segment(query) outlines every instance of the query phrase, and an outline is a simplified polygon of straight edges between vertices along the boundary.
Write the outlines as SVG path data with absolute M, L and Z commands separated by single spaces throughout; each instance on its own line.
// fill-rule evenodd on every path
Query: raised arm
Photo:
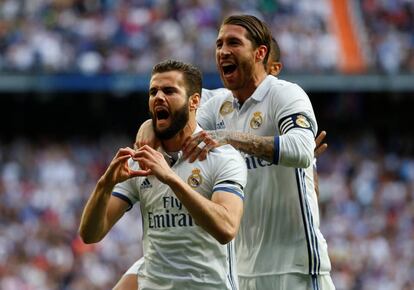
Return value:
M 200 194 L 194 190 L 176 174 L 168 165 L 161 153 L 146 145 L 138 150 L 134 157 L 134 159 L 147 168 L 162 182 L 168 185 L 173 190 L 177 197 L 187 209 L 196 223 L 208 232 L 217 240 L 223 244 L 227 243 L 235 237 L 239 227 L 243 210 L 243 202 L 240 197 L 232 193 L 220 190 L 215 191 L 210 200 Z
M 128 160 L 135 152 L 130 148 L 121 148 L 118 152 L 102 177 L 100 178 L 87 202 L 82 214 L 79 229 L 79 233 L 82 239 L 86 243 L 95 243 L 101 240 L 109 231 L 113 226 L 122 216 L 129 205 L 124 201 L 111 195 L 113 189 L 116 184 L 132 177 L 138 176 L 142 172 L 130 170 L 128 164 Z

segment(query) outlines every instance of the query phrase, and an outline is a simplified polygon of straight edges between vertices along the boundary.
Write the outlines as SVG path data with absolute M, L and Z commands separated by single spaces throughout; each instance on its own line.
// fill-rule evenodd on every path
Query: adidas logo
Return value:
M 152 187 L 152 185 L 146 177 L 145 180 L 141 183 L 140 188 L 141 189 L 153 188 Z
M 216 124 L 216 129 L 225 129 L 225 127 L 224 120 L 220 121 L 222 122 Z

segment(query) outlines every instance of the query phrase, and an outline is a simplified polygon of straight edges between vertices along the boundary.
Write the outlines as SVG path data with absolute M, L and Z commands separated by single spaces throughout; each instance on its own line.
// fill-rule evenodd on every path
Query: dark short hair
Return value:
M 201 95 L 202 83 L 202 74 L 200 70 L 196 67 L 194 65 L 175 60 L 165 60 L 155 65 L 152 70 L 151 77 L 155 74 L 173 71 L 178 71 L 182 73 L 184 80 L 188 97 L 196 93 Z
M 261 45 L 265 45 L 267 48 L 267 52 L 265 57 L 263 63 L 266 64 L 268 59 L 271 48 L 271 38 L 272 38 L 270 30 L 267 25 L 256 17 L 252 15 L 232 15 L 225 18 L 221 25 L 221 26 L 229 24 L 241 26 L 247 30 L 247 34 L 246 36 L 252 43 L 255 48 L 259 47 Z

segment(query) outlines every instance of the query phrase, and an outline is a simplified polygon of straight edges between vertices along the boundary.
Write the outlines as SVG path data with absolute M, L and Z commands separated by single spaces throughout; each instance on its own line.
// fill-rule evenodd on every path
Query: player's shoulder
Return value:
M 227 96 L 230 92 L 228 89 L 224 88 L 210 89 L 206 89 L 204 88 L 202 89 L 201 104 L 203 104 L 207 102 L 211 99 L 219 98 L 225 96 Z
M 232 100 L 232 93 L 228 89 L 222 88 L 218 88 L 220 89 L 211 90 L 203 89 L 202 96 L 202 102 L 201 107 L 205 106 L 209 106 L 209 107 L 213 106 L 217 106 L 223 103 L 226 99 Z M 205 98 L 204 100 L 203 102 L 203 98 Z
M 269 76 L 269 85 L 271 88 L 278 89 L 298 89 L 302 90 L 302 88 L 296 83 L 286 80 L 284 80 L 274 76 Z
M 307 98 L 306 92 L 296 83 L 285 80 L 283 80 L 273 76 L 270 76 L 268 81 L 269 91 L 269 95 L 276 99 L 277 102 L 283 102 L 283 100 L 289 102 L 296 98 Z

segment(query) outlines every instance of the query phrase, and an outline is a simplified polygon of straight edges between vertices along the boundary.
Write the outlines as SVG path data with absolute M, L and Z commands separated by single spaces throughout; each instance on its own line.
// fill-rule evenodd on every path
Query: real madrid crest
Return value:
M 302 115 L 298 115 L 296 118 L 296 123 L 299 127 L 306 128 L 310 128 L 310 124 L 306 117 Z
M 223 103 L 220 109 L 220 114 L 223 116 L 228 114 L 232 112 L 233 112 L 234 108 L 233 107 L 233 103 L 229 101 L 227 101 Z
M 196 168 L 192 170 L 192 174 L 189 176 L 187 181 L 189 185 L 193 188 L 195 188 L 201 185 L 202 181 L 202 176 L 200 174 L 200 169 Z
M 263 117 L 261 112 L 255 112 L 250 122 L 250 127 L 253 129 L 257 129 L 262 125 L 263 121 Z

